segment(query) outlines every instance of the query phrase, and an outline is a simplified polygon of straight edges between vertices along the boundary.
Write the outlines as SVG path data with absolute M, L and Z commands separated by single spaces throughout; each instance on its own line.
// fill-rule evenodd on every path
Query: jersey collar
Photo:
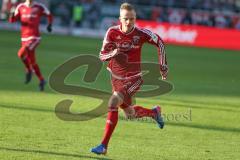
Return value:
M 26 2 L 24 2 L 24 5 L 28 7 L 31 7 L 35 5 L 37 3 L 33 2 L 30 4 L 29 4 Z
M 121 32 L 122 33 L 126 35 L 128 35 L 132 33 L 135 29 L 135 24 L 134 26 L 131 31 L 130 31 L 126 33 L 122 31 L 122 25 L 120 23 L 119 28 L 119 29 Z

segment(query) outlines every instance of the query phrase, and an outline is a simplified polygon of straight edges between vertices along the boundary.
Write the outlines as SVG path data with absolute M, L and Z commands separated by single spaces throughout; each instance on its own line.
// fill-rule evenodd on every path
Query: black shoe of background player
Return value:
M 25 76 L 25 84 L 27 84 L 31 81 L 32 77 L 32 72 L 30 71 L 31 72 L 27 72 Z
M 44 88 L 46 84 L 46 81 L 45 80 L 41 80 L 39 84 L 39 87 L 40 91 L 44 91 Z

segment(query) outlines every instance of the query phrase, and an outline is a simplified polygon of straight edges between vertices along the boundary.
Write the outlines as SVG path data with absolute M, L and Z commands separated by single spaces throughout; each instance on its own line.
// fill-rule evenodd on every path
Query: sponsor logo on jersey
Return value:
M 140 37 L 138 36 L 133 36 L 133 44 L 135 45 L 139 44 Z
M 128 40 L 125 40 L 119 43 L 119 47 L 121 51 L 129 51 L 132 47 L 133 49 L 133 46 L 132 41 Z
M 25 18 L 36 18 L 38 16 L 35 14 L 23 14 L 22 17 Z

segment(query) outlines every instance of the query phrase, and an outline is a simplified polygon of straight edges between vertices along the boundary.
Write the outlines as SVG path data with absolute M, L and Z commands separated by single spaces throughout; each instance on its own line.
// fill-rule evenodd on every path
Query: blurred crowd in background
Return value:
M 66 27 L 80 27 L 97 29 L 104 25 L 104 23 L 107 23 L 106 19 L 112 19 L 117 21 L 119 14 L 119 8 L 120 4 L 124 2 L 128 2 L 134 5 L 137 12 L 137 18 L 139 19 L 156 21 L 161 22 L 168 22 L 174 24 L 192 24 L 197 25 L 212 26 L 220 28 L 229 28 L 240 29 L 240 0 L 35 0 L 41 2 L 48 6 L 54 16 L 54 24 Z M 8 11 L 10 6 L 16 5 L 20 1 L 16 0 L 2 0 L 1 7 L 1 19 L 6 19 Z M 10 4 L 6 5 L 10 1 L 11 1 L 11 5 Z

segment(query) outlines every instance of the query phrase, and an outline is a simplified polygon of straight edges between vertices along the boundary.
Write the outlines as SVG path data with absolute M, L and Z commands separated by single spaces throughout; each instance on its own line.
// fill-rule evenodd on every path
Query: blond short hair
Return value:
M 131 11 L 135 11 L 134 7 L 130 4 L 126 2 L 124 3 L 122 3 L 120 7 L 120 11 L 123 10 Z

